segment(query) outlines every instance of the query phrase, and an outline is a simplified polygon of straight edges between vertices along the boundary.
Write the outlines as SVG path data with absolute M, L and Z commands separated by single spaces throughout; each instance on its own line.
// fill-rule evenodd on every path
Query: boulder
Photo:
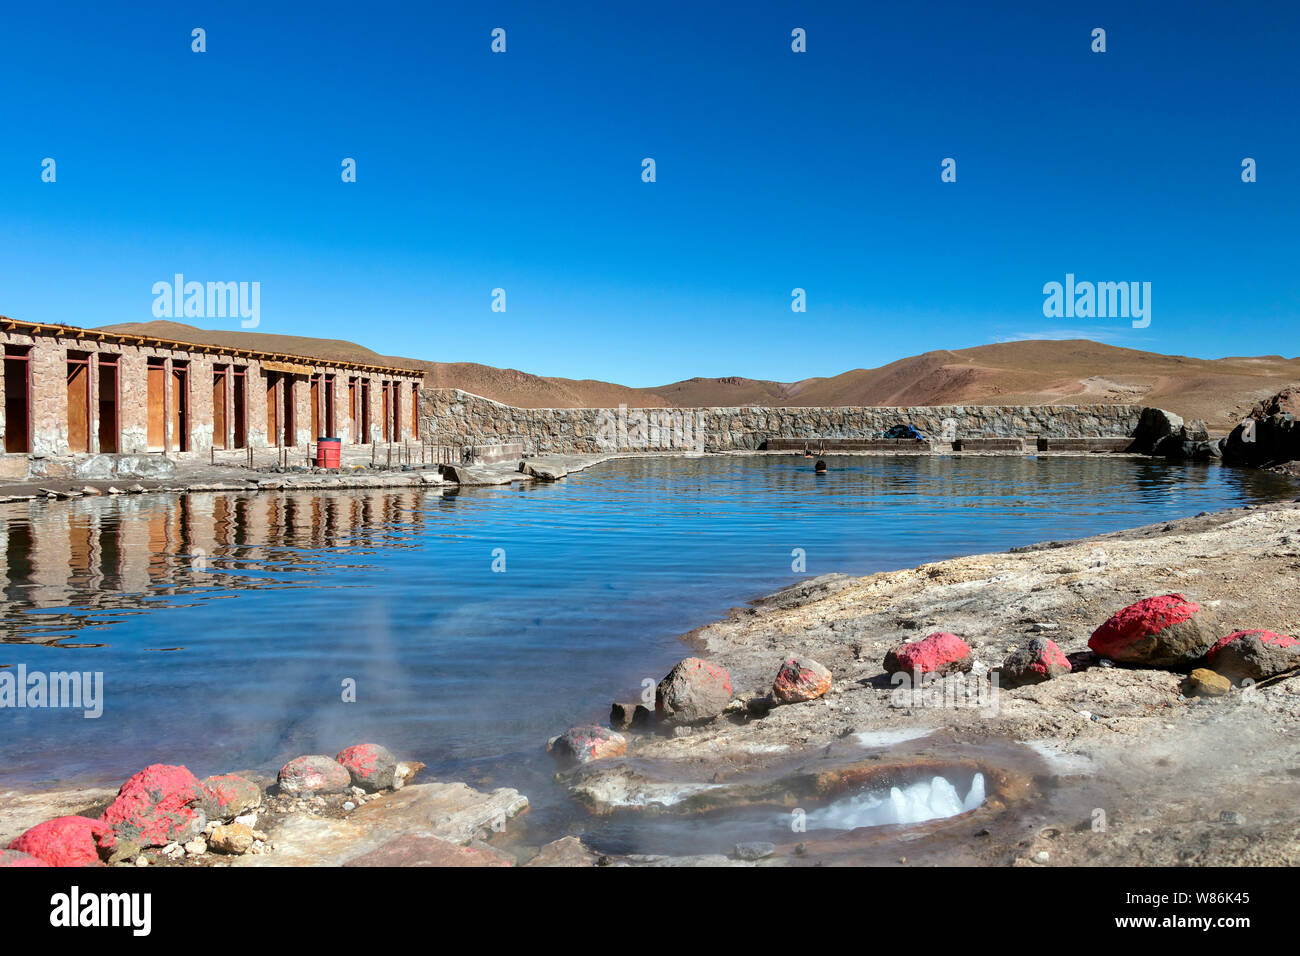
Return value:
M 1208 668 L 1197 668 L 1192 670 L 1183 683 L 1182 688 L 1185 696 L 1210 697 L 1217 697 L 1227 695 L 1232 690 L 1232 684 L 1228 678 Z
M 572 728 L 548 742 L 548 751 L 558 759 L 571 764 L 585 764 L 595 760 L 625 755 L 627 751 L 627 740 L 621 734 L 599 725 L 585 725 Z
M 1300 386 L 1292 385 L 1253 407 L 1249 414 L 1228 436 L 1223 445 L 1223 457 L 1226 462 L 1258 466 L 1271 465 L 1300 459 L 1300 428 L 1295 417 L 1300 410 Z
M 396 758 L 385 748 L 375 743 L 365 743 L 347 748 L 336 756 L 336 761 L 348 771 L 353 785 L 370 793 L 393 788 L 397 766 Z
M 613 728 L 619 730 L 649 730 L 653 724 L 653 712 L 646 706 L 638 702 L 620 702 L 616 701 L 611 704 L 610 723 Z
M 1158 408 L 1148 407 L 1141 410 L 1138 423 L 1132 435 L 1132 443 L 1126 451 L 1133 453 L 1151 454 L 1161 440 L 1173 434 L 1183 427 L 1184 423 L 1182 417 Z
M 397 790 L 412 782 L 417 775 L 427 767 L 424 763 L 417 761 L 399 761 L 394 772 L 393 789 Z
M 1040 637 L 1033 639 L 1007 656 L 998 671 L 999 686 L 1005 688 L 1036 684 L 1071 672 L 1073 666 L 1057 644 L 1049 639 Z
M 210 832 L 207 840 L 208 848 L 215 852 L 231 855 L 241 855 L 247 852 L 253 845 L 255 838 L 252 828 L 239 822 L 226 825 L 217 825 Z
M 544 481 L 555 481 L 567 476 L 567 469 L 559 462 L 536 459 L 520 461 L 519 472 L 529 477 Z
M 186 767 L 154 764 L 134 775 L 122 785 L 116 798 L 101 816 L 101 820 L 111 826 L 118 842 L 143 847 L 162 846 L 172 842 L 185 842 L 201 832 L 207 821 L 202 808 L 207 796 L 199 782 Z
M 824 695 L 832 686 L 832 674 L 826 667 L 814 660 L 807 658 L 790 657 L 786 659 L 781 666 L 772 686 L 772 694 L 783 703 L 794 703 L 810 701 Z
M 280 769 L 277 778 L 281 791 L 294 796 L 317 793 L 341 793 L 352 785 L 349 771 L 331 757 L 320 755 L 306 755 L 291 760 Z
M 200 783 L 205 797 L 202 806 L 202 810 L 209 820 L 228 821 L 257 808 L 261 805 L 263 795 L 261 787 L 252 781 L 234 774 L 225 774 L 207 777 Z
M 941 676 L 956 672 L 968 672 L 973 664 L 970 648 L 963 640 L 953 634 L 945 632 L 934 632 L 921 640 L 896 646 L 885 655 L 883 665 L 888 674 L 903 672 L 913 675 L 932 673 Z
M 1240 684 L 1246 680 L 1259 681 L 1293 669 L 1300 666 L 1300 640 L 1265 630 L 1246 630 L 1235 632 L 1219 640 L 1209 651 L 1206 658 L 1209 666 L 1235 683 Z
M 732 686 L 730 676 L 724 668 L 694 657 L 681 660 L 657 686 L 655 708 L 657 719 L 672 724 L 688 724 L 708 720 L 723 712 L 732 697 Z
M 38 824 L 25 832 L 11 842 L 7 848 L 34 857 L 47 866 L 56 867 L 73 867 L 100 866 L 111 855 L 116 843 L 111 825 L 102 821 L 80 816 L 64 816 Z
M 1151 668 L 1190 669 L 1215 645 L 1216 624 L 1210 612 L 1179 594 L 1168 594 L 1144 599 L 1119 611 L 1099 627 L 1089 639 L 1088 646 L 1100 656 L 1120 663 Z
M 748 861 L 757 861 L 771 856 L 775 853 L 776 847 L 772 842 L 745 842 L 735 844 L 734 853 L 737 859 Z
M 21 851 L 5 849 L 0 849 L 0 868 L 17 867 L 48 867 L 47 863 L 36 857 Z

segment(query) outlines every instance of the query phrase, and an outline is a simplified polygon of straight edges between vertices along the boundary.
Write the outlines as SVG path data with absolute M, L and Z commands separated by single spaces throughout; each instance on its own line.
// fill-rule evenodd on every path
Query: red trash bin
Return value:
M 328 469 L 336 469 L 340 467 L 341 457 L 341 438 L 319 437 L 317 443 L 316 466 Z

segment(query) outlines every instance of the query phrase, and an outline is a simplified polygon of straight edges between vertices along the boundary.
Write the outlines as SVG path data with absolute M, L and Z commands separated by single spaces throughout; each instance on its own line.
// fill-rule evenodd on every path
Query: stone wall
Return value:
M 955 405 L 922 407 L 721 407 L 682 409 L 626 409 L 517 408 L 455 389 L 425 389 L 421 395 L 420 435 L 435 444 L 458 445 L 522 442 L 528 454 L 671 450 L 694 451 L 758 450 L 767 439 L 870 438 L 895 424 L 911 424 L 935 439 L 1039 436 L 1066 437 L 1124 437 L 1133 432 L 1142 408 L 1132 405 L 1028 406 Z

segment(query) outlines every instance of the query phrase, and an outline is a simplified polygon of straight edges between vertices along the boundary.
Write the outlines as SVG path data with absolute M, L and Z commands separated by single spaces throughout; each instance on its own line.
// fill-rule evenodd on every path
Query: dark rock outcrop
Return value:
M 1245 419 L 1228 436 L 1223 445 L 1223 459 L 1228 463 L 1258 466 L 1267 466 L 1300 459 L 1300 425 L 1297 426 L 1296 415 L 1300 410 L 1300 386 L 1289 386 L 1267 400 L 1256 405 Z

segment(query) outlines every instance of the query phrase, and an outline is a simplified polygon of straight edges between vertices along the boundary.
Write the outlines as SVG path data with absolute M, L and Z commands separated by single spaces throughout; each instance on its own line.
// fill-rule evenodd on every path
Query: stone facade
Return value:
M 868 439 L 896 424 L 911 424 L 936 439 L 1048 436 L 1062 438 L 1115 438 L 1132 434 L 1142 408 L 1133 405 L 1025 406 L 961 405 L 918 407 L 738 407 L 631 409 L 517 408 L 455 389 L 428 389 L 422 395 L 421 431 L 429 442 L 450 445 L 488 445 L 520 441 L 527 453 L 584 453 L 642 450 L 720 451 L 759 450 L 768 439 Z
M 28 323 L 0 317 L 0 340 L 5 352 L 5 374 L 0 377 L 0 447 L 11 455 L 54 457 L 110 451 L 122 454 L 154 452 L 207 454 L 212 447 L 264 449 L 281 445 L 304 449 L 320 436 L 312 431 L 314 381 L 317 430 L 350 444 L 416 439 L 414 411 L 424 375 L 413 369 L 327 361 L 318 358 L 177 342 L 149 336 Z M 276 435 L 268 427 L 269 401 L 281 415 L 287 402 L 292 411 L 292 434 L 286 437 L 276 415 Z M 356 421 L 368 420 L 368 435 L 353 435 L 350 384 L 356 383 Z M 224 393 L 215 392 L 214 379 L 218 366 L 225 372 Z M 363 420 L 360 407 L 363 382 L 368 383 L 368 413 Z M 384 427 L 384 388 L 396 398 L 389 402 L 387 439 Z M 243 433 L 236 432 L 237 391 L 243 408 Z M 333 389 L 333 421 L 328 421 L 326 397 L 330 381 Z M 100 383 L 115 362 L 116 388 Z M 184 405 L 183 432 L 179 435 L 174 404 Z M 150 397 L 150 366 L 155 368 L 153 412 Z M 220 419 L 213 398 L 225 401 Z M 100 421 L 113 410 L 116 420 Z M 24 390 L 27 398 L 6 392 Z

